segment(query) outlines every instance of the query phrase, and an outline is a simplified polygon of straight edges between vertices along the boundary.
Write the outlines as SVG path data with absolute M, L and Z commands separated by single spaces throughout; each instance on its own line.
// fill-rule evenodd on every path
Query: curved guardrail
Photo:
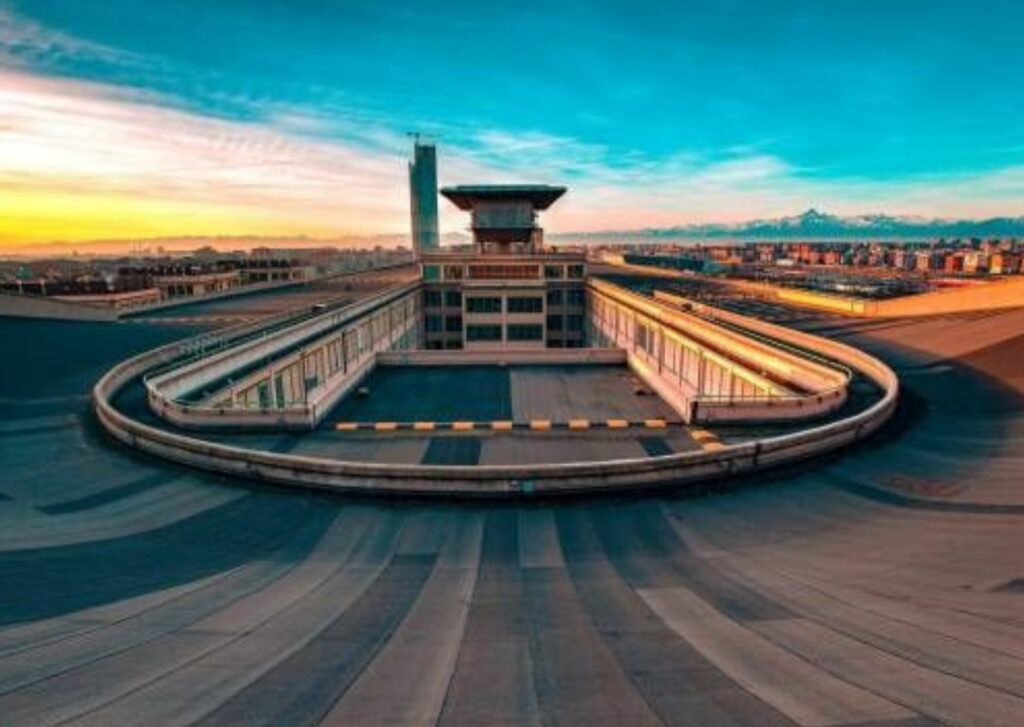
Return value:
M 883 390 L 883 396 L 869 407 L 846 418 L 793 433 L 740 444 L 726 445 L 715 450 L 599 462 L 497 466 L 442 466 L 343 461 L 247 449 L 209 441 L 154 427 L 125 415 L 111 403 L 115 394 L 151 369 L 180 354 L 181 343 L 171 344 L 136 356 L 113 367 L 94 387 L 94 402 L 99 421 L 110 434 L 128 446 L 180 464 L 273 483 L 338 492 L 479 496 L 517 496 L 605 491 L 675 485 L 720 478 L 820 455 L 864 438 L 880 427 L 894 412 L 900 384 L 894 372 L 881 361 L 848 345 L 746 318 L 745 324 L 777 337 L 799 345 L 812 346 L 867 376 Z
M 162 366 L 142 376 L 150 408 L 159 416 L 180 427 L 195 428 L 239 427 L 308 430 L 315 426 L 337 398 L 338 381 L 325 380 L 315 389 L 305 392 L 306 398 L 294 405 L 245 409 L 234 406 L 213 406 L 188 402 L 166 392 L 168 386 L 173 390 L 197 388 L 196 378 L 203 382 L 220 374 L 211 375 L 208 371 L 233 372 L 242 367 L 239 361 L 255 354 L 260 367 L 273 358 L 301 351 L 311 342 L 338 333 L 343 326 L 417 292 L 422 283 L 415 281 L 387 288 L 375 295 L 343 306 L 337 305 L 315 314 L 300 315 L 293 321 L 272 318 L 267 328 L 209 352 L 205 357 L 195 357 L 179 366 Z M 358 366 L 364 368 L 367 361 L 365 356 Z
M 655 351 L 637 348 L 630 325 L 610 332 L 607 311 L 600 321 L 601 333 L 630 351 L 630 365 L 651 386 L 691 423 L 709 423 L 731 421 L 773 421 L 818 418 L 833 412 L 845 403 L 852 374 L 847 367 L 824 358 L 809 356 L 794 345 L 781 342 L 777 336 L 769 336 L 732 323 L 695 314 L 688 300 L 655 290 L 652 298 L 626 288 L 597 279 L 590 282 L 590 289 L 595 298 L 636 314 L 645 318 L 664 330 L 676 332 L 693 343 L 700 352 L 699 357 L 729 371 L 730 381 L 735 377 L 734 364 L 753 374 L 762 386 L 782 385 L 790 392 L 716 394 L 707 392 L 701 382 L 703 363 L 698 364 L 696 377 L 683 375 L 685 364 L 679 363 L 675 370 L 668 369 L 671 379 L 679 378 L 679 389 L 685 390 L 684 378 L 691 391 L 679 398 L 674 386 L 665 381 L 661 372 L 666 355 L 665 342 Z

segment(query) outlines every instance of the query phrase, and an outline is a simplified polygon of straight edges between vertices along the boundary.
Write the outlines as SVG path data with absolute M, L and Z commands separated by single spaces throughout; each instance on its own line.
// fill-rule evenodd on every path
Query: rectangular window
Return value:
M 560 279 L 564 277 L 564 268 L 560 265 L 545 265 L 544 271 L 545 277 L 549 279 Z
M 469 313 L 502 313 L 502 302 L 500 297 L 467 297 L 466 302 L 466 308 Z
M 282 407 L 287 405 L 287 402 L 284 389 L 284 382 L 282 373 L 278 373 L 275 377 L 274 381 L 275 385 L 276 405 Z
M 675 373 L 678 371 L 677 360 L 679 349 L 678 344 L 669 338 L 665 338 L 663 344 L 663 351 L 662 362 L 668 372 Z
M 643 350 L 647 349 L 647 327 L 638 323 L 635 328 L 635 343 L 636 347 Z
M 567 303 L 572 306 L 584 306 L 585 294 L 584 290 L 577 288 L 567 290 Z
M 344 332 L 344 336 L 346 353 L 346 360 L 349 362 L 353 362 L 358 358 L 359 352 L 357 331 L 351 329 Z
M 333 374 L 343 368 L 344 362 L 342 348 L 340 340 L 335 340 L 330 343 L 327 348 L 329 365 L 329 373 Z
M 448 332 L 462 332 L 463 324 L 462 316 L 447 316 L 445 320 L 445 330 Z
M 546 298 L 547 296 L 547 304 L 550 306 L 561 305 L 563 301 L 563 291 L 560 289 L 547 290 Z
M 481 325 L 468 325 L 466 328 L 466 336 L 468 341 L 501 341 L 502 337 L 502 330 L 500 325 Z
M 561 331 L 563 326 L 563 319 L 561 315 L 547 315 L 547 329 L 550 331 Z
M 507 309 L 508 313 L 539 313 L 543 311 L 543 301 L 541 297 L 537 296 L 526 297 L 510 296 L 507 302 Z
M 285 393 L 285 400 L 289 405 L 301 401 L 301 378 L 298 364 L 293 364 L 286 369 L 283 374 Z
M 463 277 L 463 266 L 459 265 L 445 265 L 443 269 L 445 280 L 461 280 Z
M 371 346 L 370 325 L 368 321 L 367 323 L 361 324 L 358 328 L 359 345 L 360 353 L 365 353 L 370 350 Z
M 462 303 L 462 295 L 460 291 L 455 290 L 445 292 L 445 305 L 449 307 L 461 307 Z
M 584 266 L 577 264 L 567 266 L 567 274 L 569 278 L 579 279 L 584 277 Z
M 543 336 L 543 327 L 538 324 L 508 324 L 508 339 L 511 341 L 518 341 L 541 340 Z
M 422 278 L 426 281 L 436 281 L 440 279 L 440 266 L 436 265 L 422 265 Z
M 443 300 L 441 291 L 437 290 L 428 290 L 424 292 L 424 306 L 428 308 L 438 307 L 442 307 L 442 300 Z
M 584 316 L 576 314 L 567 316 L 567 328 L 571 331 L 582 331 L 584 328 Z
M 436 315 L 425 315 L 424 320 L 425 332 L 432 333 L 441 332 L 443 329 L 443 320 L 442 316 Z
M 267 382 L 262 382 L 257 385 L 257 391 L 259 407 L 262 409 L 267 409 L 272 406 L 270 398 L 269 387 Z

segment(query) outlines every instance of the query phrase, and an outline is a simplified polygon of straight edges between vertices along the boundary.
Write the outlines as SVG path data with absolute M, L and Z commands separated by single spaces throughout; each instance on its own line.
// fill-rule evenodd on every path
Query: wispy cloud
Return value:
M 342 94 L 321 102 L 242 97 L 227 100 L 246 107 L 245 121 L 218 117 L 164 91 L 43 75 L 30 67 L 86 59 L 124 67 L 148 68 L 156 61 L 47 28 L 0 7 L 0 244 L 67 237 L 161 234 L 302 233 L 321 236 L 405 231 L 408 211 L 404 159 L 409 145 L 403 116 L 346 105 Z M 841 213 L 879 211 L 930 216 L 981 216 L 1024 212 L 1024 166 L 1009 165 L 1001 169 L 872 179 L 868 176 L 823 175 L 791 161 L 770 140 L 654 153 L 619 142 L 589 140 L 540 128 L 524 131 L 464 121 L 457 124 L 429 120 L 417 126 L 439 138 L 442 183 L 521 181 L 568 184 L 571 196 L 548 214 L 547 226 L 560 231 L 635 228 L 712 221 L 729 221 L 793 213 L 812 205 Z M 443 204 L 442 223 L 449 230 L 465 226 L 464 216 Z
M 41 78 L 10 71 L 0 71 L 0 185 L 7 194 L 57 194 L 82 198 L 124 199 L 127 213 L 130 200 L 146 199 L 200 207 L 218 207 L 244 225 L 246 217 L 263 221 L 276 217 L 279 229 L 304 229 L 321 234 L 348 232 L 380 232 L 394 230 L 406 207 L 403 195 L 402 159 L 335 142 L 322 142 L 265 126 L 217 120 L 129 100 L 98 85 Z M 14 238 L 18 231 L 0 228 L 0 237 Z M 58 219 L 63 212 L 55 206 L 53 216 Z
M 83 60 L 97 60 L 109 63 L 139 65 L 150 62 L 140 56 L 64 33 L 44 26 L 14 12 L 10 9 L 0 6 L 0 61 L 7 65 L 23 66 L 36 64 L 49 65 L 68 60 L 79 62 Z
M 852 175 L 823 178 L 757 146 L 720 150 L 682 150 L 663 158 L 651 158 L 639 152 L 620 153 L 610 148 L 540 133 L 517 135 L 504 131 L 479 133 L 470 156 L 484 172 L 500 163 L 504 177 L 522 180 L 533 176 L 547 182 L 569 182 L 572 189 L 571 201 L 553 208 L 548 220 L 562 230 L 628 229 L 698 222 L 730 222 L 795 213 L 812 206 L 847 214 L 879 211 L 933 217 L 975 217 L 1024 214 L 1024 166 L 1010 166 L 992 171 L 925 174 L 881 181 Z

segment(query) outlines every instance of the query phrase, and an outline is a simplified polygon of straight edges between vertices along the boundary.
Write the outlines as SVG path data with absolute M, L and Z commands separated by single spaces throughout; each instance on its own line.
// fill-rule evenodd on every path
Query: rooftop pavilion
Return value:
M 537 213 L 547 209 L 566 192 L 565 186 L 535 185 L 463 185 L 443 188 L 440 193 L 461 209 L 471 213 L 471 228 L 477 249 L 483 253 L 512 254 L 535 253 L 540 252 L 543 244 L 543 233 L 537 222 Z
M 475 249 L 471 252 L 428 252 L 421 254 L 424 320 L 422 346 L 427 349 L 452 349 L 499 350 L 541 348 L 580 348 L 585 346 L 585 258 L 581 253 L 562 254 L 545 251 L 537 213 L 548 208 L 566 192 L 566 188 L 546 185 L 465 185 L 441 189 L 441 193 L 460 209 L 470 212 Z

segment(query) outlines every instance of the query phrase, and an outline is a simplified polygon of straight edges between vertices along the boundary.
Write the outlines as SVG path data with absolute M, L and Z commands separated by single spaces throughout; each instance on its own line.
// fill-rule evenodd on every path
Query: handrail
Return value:
M 271 406 L 219 406 L 204 402 L 194 402 L 161 388 L 165 381 L 176 382 L 205 369 L 202 358 L 158 366 L 159 376 L 143 374 L 142 378 L 150 408 L 160 417 L 180 426 L 191 428 L 219 428 L 235 426 L 250 426 L 279 429 L 309 429 L 315 426 L 333 401 L 332 397 L 345 389 L 344 377 L 332 377 L 321 382 L 316 388 L 305 391 L 304 398 Z M 239 365 L 236 371 L 253 373 L 275 360 L 288 361 L 297 354 L 301 356 L 311 345 L 315 346 L 338 335 L 347 325 L 416 294 L 421 282 L 414 281 L 391 286 L 362 300 L 340 304 L 327 312 L 319 311 L 312 316 L 301 315 L 294 321 L 278 318 L 272 321 L 268 331 L 255 330 L 236 335 L 233 348 L 224 352 L 224 345 L 218 350 L 225 356 L 211 364 L 215 367 L 221 366 L 248 350 L 260 356 L 253 361 Z M 354 370 L 364 371 L 365 360 Z M 363 374 L 356 373 L 352 383 Z M 263 350 L 269 344 L 273 350 Z
M 692 316 L 698 320 L 718 326 L 718 321 L 709 321 L 705 316 L 695 315 L 694 311 L 677 309 L 678 303 L 671 307 L 664 301 L 659 299 L 657 291 L 650 297 L 611 283 L 599 280 L 592 280 L 590 284 L 595 291 L 654 318 L 658 320 L 663 313 L 659 308 L 666 308 L 673 313 Z M 737 335 L 756 339 L 773 349 L 781 349 L 797 358 L 806 360 L 812 358 L 785 346 L 779 346 L 777 341 L 747 335 L 752 329 L 745 328 L 741 331 L 736 331 L 734 326 L 721 326 L 727 330 Z M 714 350 L 715 345 L 703 339 L 700 333 L 691 332 L 686 333 L 703 347 Z M 836 374 L 836 367 L 827 363 L 823 364 L 816 361 L 809 365 L 823 366 Z M 680 296 L 669 294 L 667 296 L 690 302 Z M 708 306 L 703 306 L 717 312 L 719 311 Z M 838 373 L 848 373 L 842 370 Z
M 787 406 L 795 410 L 795 416 L 811 416 L 825 413 L 814 411 L 812 405 L 844 399 L 854 373 L 848 367 L 790 345 L 775 336 L 769 337 L 755 330 L 724 319 L 710 319 L 694 310 L 695 303 L 674 294 L 655 291 L 648 296 L 599 279 L 591 281 L 591 288 L 596 294 L 610 299 L 621 305 L 660 321 L 664 309 L 719 328 L 743 339 L 756 341 L 757 345 L 775 352 L 783 351 L 792 359 L 807 361 L 813 376 L 832 384 L 826 387 L 801 393 L 713 394 L 698 392 L 692 396 L 692 416 L 696 418 L 698 409 L 703 412 L 724 406 L 734 412 L 743 411 L 750 407 L 766 405 L 770 408 L 777 409 Z M 709 344 L 701 334 L 687 332 L 699 346 L 706 348 Z M 701 308 L 717 313 L 718 309 L 702 305 Z M 680 307 L 686 304 L 691 306 L 684 310 Z M 821 370 L 814 374 L 814 368 Z
M 232 344 L 266 343 L 270 338 L 284 336 L 291 332 L 295 332 L 300 326 L 317 318 L 331 316 L 337 317 L 328 328 L 311 333 L 310 338 L 320 337 L 360 316 L 392 302 L 397 298 L 415 291 L 420 285 L 419 280 L 389 287 L 370 298 L 338 305 L 325 311 L 319 311 L 308 316 L 303 316 L 290 323 L 285 319 L 281 321 L 281 327 L 275 326 L 269 329 L 255 328 L 252 336 L 240 341 L 232 340 Z M 218 349 L 207 354 L 162 370 L 157 374 L 144 377 L 148 388 L 155 389 L 157 385 L 153 380 L 172 371 L 184 369 L 225 352 L 226 345 L 222 345 Z M 297 345 L 305 345 L 302 341 Z
M 817 354 L 804 348 L 794 346 L 753 330 L 745 328 L 718 315 L 722 310 L 711 306 L 694 302 L 679 296 L 669 293 L 669 296 L 683 300 L 694 306 L 690 311 L 699 317 L 767 344 L 790 352 L 797 356 L 808 359 L 844 374 L 848 379 L 852 379 L 852 372 L 850 368 L 840 363 Z M 711 310 L 710 314 L 704 313 Z

